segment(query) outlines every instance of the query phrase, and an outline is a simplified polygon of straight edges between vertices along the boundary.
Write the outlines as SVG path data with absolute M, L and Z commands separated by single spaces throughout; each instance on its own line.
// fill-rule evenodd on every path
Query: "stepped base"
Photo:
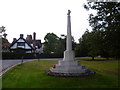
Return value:
M 50 70 L 51 72 L 58 73 L 86 73 L 91 71 L 83 65 L 79 65 L 81 64 L 77 61 L 59 61 L 58 65 L 57 63 L 55 67 L 51 67 Z
M 51 72 L 50 70 L 46 70 L 45 72 L 47 75 L 59 77 L 80 77 L 92 75 L 96 73 L 97 72 L 91 71 L 84 73 L 59 73 Z
M 64 52 L 64 56 L 63 61 L 59 61 L 58 64 L 57 63 L 55 67 L 51 67 L 50 70 L 51 72 L 58 73 L 70 73 L 68 74 L 73 73 L 71 74 L 75 73 L 73 74 L 78 73 L 86 73 L 91 71 L 83 65 L 79 65 L 81 64 L 79 62 L 74 60 L 74 51 L 70 50 L 72 51 L 66 51 Z
M 83 65 L 82 65 L 76 60 L 74 60 L 74 53 L 71 49 L 71 51 L 66 51 L 64 52 L 64 56 L 63 61 L 59 61 L 58 64 L 55 65 L 55 67 L 50 67 L 50 71 L 49 69 L 47 72 L 48 75 L 59 76 L 84 76 L 93 74 L 96 72 L 91 71 Z

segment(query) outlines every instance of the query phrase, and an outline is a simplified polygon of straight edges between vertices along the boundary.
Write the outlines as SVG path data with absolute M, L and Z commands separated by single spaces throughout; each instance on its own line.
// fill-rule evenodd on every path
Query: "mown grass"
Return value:
M 31 61 L 33 62 L 28 62 L 18 66 L 11 70 L 3 76 L 3 88 L 118 88 L 118 63 L 117 61 L 103 62 L 81 62 L 81 64 L 85 65 L 92 70 L 96 71 L 96 74 L 94 75 L 83 77 L 59 77 L 49 76 L 44 72 L 45 70 L 50 68 L 52 65 L 57 63 L 57 61 Z
M 114 58 L 108 58 L 100 57 L 96 57 L 95 56 L 94 61 L 106 61 L 104 60 L 109 61 L 113 60 L 116 61 Z M 87 61 L 92 61 L 92 57 L 83 57 L 79 58 L 74 59 L 76 60 Z

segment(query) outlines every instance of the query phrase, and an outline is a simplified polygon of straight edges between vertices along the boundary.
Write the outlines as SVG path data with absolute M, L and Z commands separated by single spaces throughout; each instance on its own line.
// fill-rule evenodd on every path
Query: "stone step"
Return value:
M 85 73 L 86 72 L 85 69 L 77 68 L 60 68 L 56 67 L 58 68 L 52 68 L 51 66 L 50 70 L 53 72 L 60 73 Z
M 69 66 L 62 66 L 64 65 L 61 66 L 57 64 L 56 63 L 56 67 L 52 69 L 66 70 L 65 69 L 69 70 L 67 69 L 76 70 L 83 70 L 81 69 L 86 70 L 86 67 L 84 65 L 78 66 L 73 66 L 67 67 Z
M 77 65 L 77 66 L 81 64 L 77 61 L 73 61 L 75 60 L 71 61 L 59 61 L 59 65 L 65 66 L 63 65 L 72 66 Z

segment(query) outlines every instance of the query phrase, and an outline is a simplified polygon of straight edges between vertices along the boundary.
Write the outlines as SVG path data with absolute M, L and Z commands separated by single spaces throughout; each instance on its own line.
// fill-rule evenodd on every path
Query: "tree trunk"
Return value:
M 92 56 L 92 60 L 94 60 L 94 56 Z

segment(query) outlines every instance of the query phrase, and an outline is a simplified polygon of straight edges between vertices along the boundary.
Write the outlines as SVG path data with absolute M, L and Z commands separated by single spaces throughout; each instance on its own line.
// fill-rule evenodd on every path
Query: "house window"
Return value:
M 18 46 L 25 46 L 25 43 L 24 43 L 20 42 L 22 43 L 17 43 Z

